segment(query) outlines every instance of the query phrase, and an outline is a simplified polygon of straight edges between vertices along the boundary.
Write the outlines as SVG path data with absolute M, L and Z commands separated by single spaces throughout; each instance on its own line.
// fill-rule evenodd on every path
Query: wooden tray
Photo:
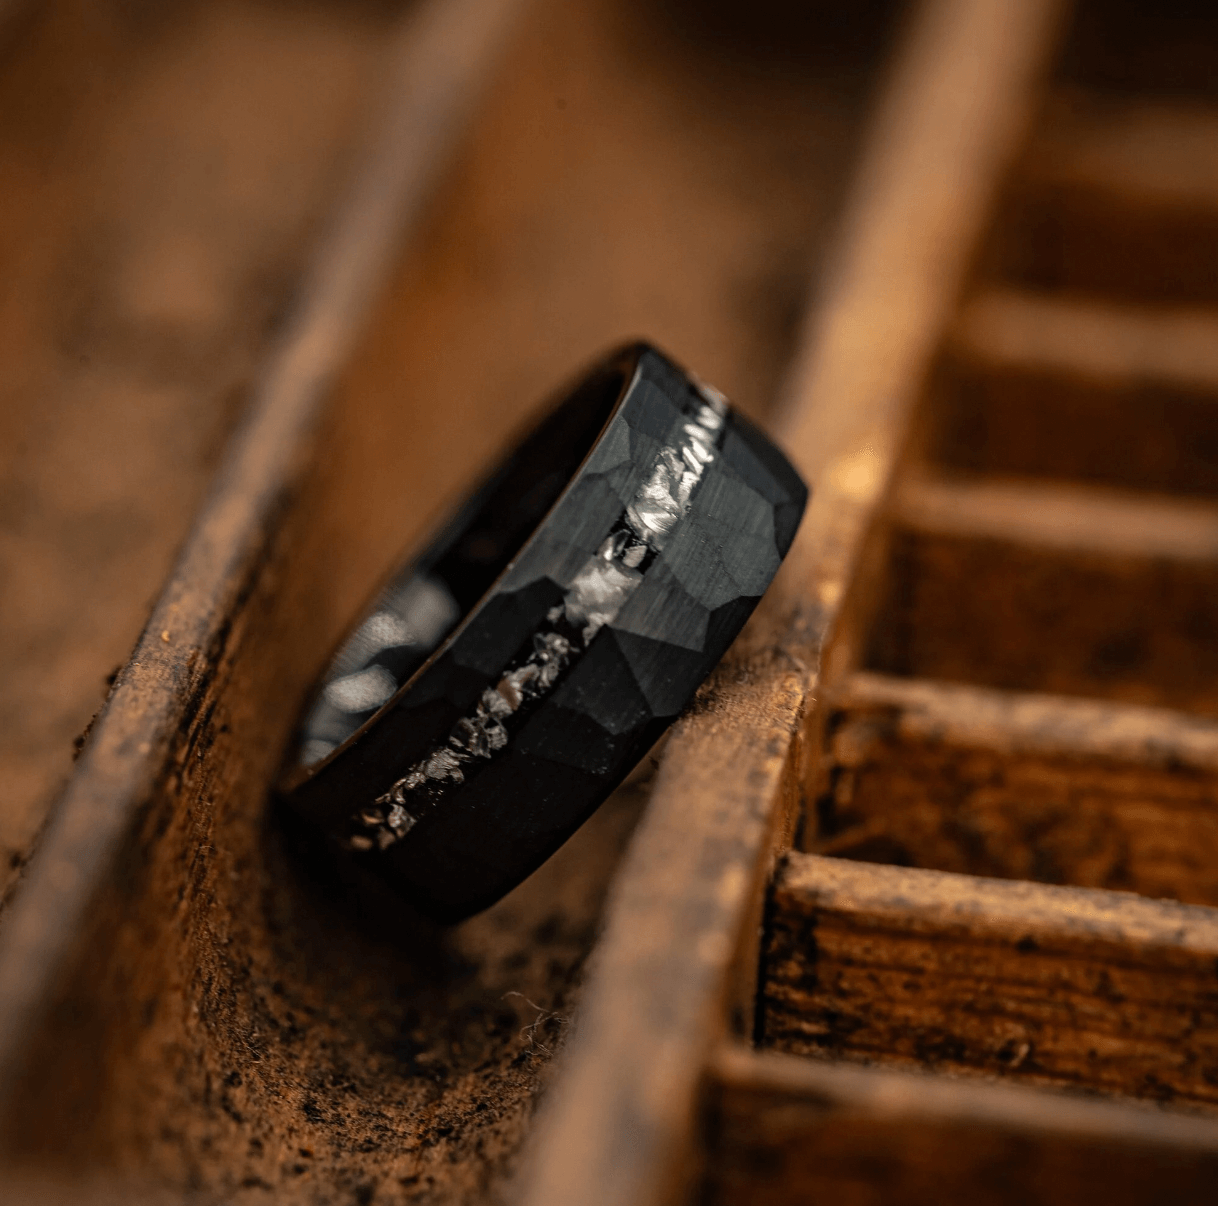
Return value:
M 1106 5 L 1068 16 L 1054 0 L 924 0 L 908 18 L 867 131 L 815 304 L 787 342 L 774 307 L 800 296 L 786 263 L 812 263 L 877 55 L 860 49 L 827 93 L 740 37 L 740 16 L 708 9 L 700 51 L 679 70 L 615 9 L 544 7 L 518 20 L 512 0 L 463 0 L 418 8 L 401 29 L 387 110 L 278 336 L 264 353 L 252 401 L 152 618 L 112 692 L 0 930 L 0 1114 L 10 1194 L 51 1200 L 652 1202 L 1211 1201 L 1218 1171 L 1218 935 L 1212 806 L 1218 745 L 1208 580 L 1215 550 L 1210 412 L 1217 381 L 1206 281 L 1180 246 L 1205 248 L 1218 207 L 1207 192 L 1204 73 L 1164 98 L 1166 50 L 1214 33 Z M 814 501 L 780 583 L 661 752 L 544 871 L 490 913 L 450 932 L 403 931 L 390 904 L 349 901 L 267 821 L 265 791 L 302 695 L 353 609 L 389 561 L 488 463 L 544 387 L 612 338 L 636 321 L 758 414 L 778 388 L 771 423 L 815 486 Z M 825 147 L 792 174 L 789 159 L 815 102 L 833 116 Z M 574 254 L 601 266 L 604 294 L 581 309 L 563 295 Z M 764 202 L 715 170 L 727 146 L 774 186 Z M 466 114 L 475 130 L 438 193 L 432 188 Z M 646 266 L 650 304 L 614 302 Z M 686 233 L 701 224 L 723 233 L 715 256 Z M 762 292 L 740 285 L 741 264 L 765 272 Z M 1147 171 L 1147 139 L 1166 166 Z

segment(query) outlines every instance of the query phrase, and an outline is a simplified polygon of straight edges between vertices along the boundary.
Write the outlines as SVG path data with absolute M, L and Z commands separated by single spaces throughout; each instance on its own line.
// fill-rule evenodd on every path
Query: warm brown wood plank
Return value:
M 862 673 L 851 676 L 835 696 L 815 818 L 809 825 L 806 848 L 815 853 L 963 873 L 1130 891 L 1197 904 L 1218 905 L 1218 726 L 1213 721 L 1165 710 L 1049 695 L 1022 694 L 916 679 L 898 679 Z
M 1218 712 L 1218 561 L 1213 557 L 1218 516 L 1210 504 L 1130 497 L 1082 487 L 1051 487 L 1037 482 L 953 482 L 913 477 L 897 496 L 889 554 L 889 579 L 872 631 L 867 667 L 884 672 L 981 684 L 1006 689 L 1086 695 L 1210 714 Z
M 881 866 L 793 853 L 775 885 L 764 974 L 764 1045 L 796 1053 L 911 1064 L 1169 1100 L 1218 1104 L 1218 910 L 1115 893 Z
M 997 225 L 999 245 L 994 252 L 998 273 L 1022 284 L 1141 299 L 1208 302 L 1218 298 L 1218 111 L 1209 103 L 1184 99 L 1111 97 L 1066 90 L 1051 107 L 1027 153 L 1019 180 Z M 1148 36 L 1157 23 L 1153 13 L 1145 13 Z
M 1136 1206 L 1159 1201 L 1191 1206 L 1209 1204 L 1218 1180 L 1218 1124 L 1142 1106 L 1093 1101 L 1011 1085 L 990 1085 L 724 1048 L 713 1062 L 705 1201 L 733 1206 L 790 1206 L 795 1203 L 846 1202 L 863 1206 L 1068 1206 Z
M 1202 308 L 1132 306 L 993 288 L 974 297 L 963 309 L 931 389 L 926 415 L 925 457 L 954 470 L 1071 478 L 1138 489 L 1213 495 L 1218 488 L 1218 311 Z
M 713 680 L 711 690 L 672 736 L 649 812 L 619 881 L 578 1031 L 547 1105 L 523 1199 L 532 1206 L 660 1203 L 676 1199 L 690 1178 L 697 1094 L 710 1044 L 734 1014 L 747 1027 L 753 953 L 765 873 L 794 823 L 792 783 L 802 776 L 799 734 L 817 658 L 839 619 L 922 372 L 941 334 L 992 191 L 1026 119 L 1030 88 L 1048 45 L 1055 4 L 1013 6 L 984 0 L 931 0 L 921 6 L 880 108 L 848 211 L 850 217 L 822 305 L 815 313 L 787 388 L 788 410 L 778 429 L 816 490 L 787 573 L 787 594 L 779 592 Z

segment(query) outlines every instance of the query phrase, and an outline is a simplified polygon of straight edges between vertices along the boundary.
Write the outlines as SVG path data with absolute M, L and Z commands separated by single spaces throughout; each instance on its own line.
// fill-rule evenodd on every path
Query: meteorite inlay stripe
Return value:
M 588 558 L 532 640 L 532 651 L 504 674 L 495 687 L 484 690 L 474 713 L 457 721 L 445 741 L 412 766 L 387 792 L 353 814 L 347 843 L 353 851 L 383 850 L 402 839 L 424 814 L 441 802 L 446 786 L 464 782 L 465 768 L 490 759 L 509 745 L 510 735 L 505 722 L 529 703 L 550 693 L 566 669 L 587 649 L 601 628 L 615 619 L 682 518 L 688 513 L 693 493 L 716 456 L 725 427 L 727 400 L 715 389 L 699 384 L 700 397 L 687 407 L 677 442 L 659 450 L 641 485 L 595 553 Z

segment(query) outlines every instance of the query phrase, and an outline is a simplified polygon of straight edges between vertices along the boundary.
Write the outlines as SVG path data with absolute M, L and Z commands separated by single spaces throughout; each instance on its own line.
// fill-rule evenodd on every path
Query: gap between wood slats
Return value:
M 788 1206 L 792 1202 L 883 1203 L 887 1206 L 1008 1206 L 1013 1202 L 1036 1202 L 1048 1206 L 1073 1206 L 1082 1201 L 1131 1206 L 1158 1200 L 1180 1206 L 1209 1206 L 1218 1174 L 1218 1126 L 1208 1120 L 1171 1115 L 1150 1106 L 1132 1107 L 1008 1085 L 992 1085 L 900 1071 L 861 1068 L 725 1046 L 712 1061 L 707 1146 L 711 1154 L 703 1199 L 712 1206 Z
M 1218 911 L 1117 893 L 886 867 L 793 853 L 780 875 L 773 898 L 763 986 L 763 1044 L 792 1053 L 900 1063 L 1179 1102 L 1218 1105 Z
M 1154 769 L 1190 770 L 1210 774 L 1218 773 L 1218 722 L 1170 710 L 1049 694 L 1023 693 L 920 679 L 904 679 L 860 671 L 850 676 L 833 695 L 832 707 L 844 713 L 880 709 L 897 713 L 899 734 L 903 739 L 988 749 L 1012 758 L 1046 756 L 1139 765 Z

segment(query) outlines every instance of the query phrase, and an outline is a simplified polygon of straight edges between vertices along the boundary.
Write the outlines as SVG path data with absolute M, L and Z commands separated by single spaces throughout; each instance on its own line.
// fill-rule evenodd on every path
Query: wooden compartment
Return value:
M 735 1051 L 723 1051 L 713 1067 L 706 1137 L 709 1160 L 706 1202 L 736 1206 L 785 1206 L 789 1203 L 833 1201 L 870 1206 L 926 1206 L 941 1201 L 997 1206 L 1026 1202 L 1063 1206 L 1092 1201 L 1132 1206 L 1159 1201 L 1201 1206 L 1211 1201 L 1217 1168 L 1212 1125 L 1145 1109 L 1072 1099 L 1007 1085 L 996 1086 L 913 1073 L 837 1066 L 786 1055 Z
M 879 48 L 840 66 L 858 31 L 809 9 L 777 40 L 753 27 L 782 8 L 539 5 L 493 72 L 495 41 L 515 15 L 511 0 L 463 0 L 414 8 L 389 63 L 391 109 L 259 362 L 247 414 L 134 655 L 122 670 L 0 930 L 0 1116 L 4 1191 L 18 1200 L 444 1202 L 601 1206 L 824 1200 L 899 1203 L 1211 1200 L 1217 1163 L 1215 927 L 1206 861 L 1214 747 L 1205 590 L 1218 548 L 1202 454 L 1176 497 L 1170 440 L 1117 479 L 1074 468 L 1103 460 L 1102 440 L 1057 463 L 997 464 L 1001 432 L 969 463 L 927 453 L 915 415 L 933 367 L 995 286 L 970 274 L 1042 95 L 1063 6 L 1051 0 L 925 0 L 912 9 L 873 112 L 868 91 Z M 637 322 L 769 423 L 814 485 L 813 503 L 780 581 L 661 752 L 540 875 L 482 917 L 443 933 L 335 882 L 265 811 L 266 787 L 300 698 L 346 619 L 395 553 L 489 462 L 546 386 Z M 1096 615 L 1049 627 L 1012 604 L 1011 557 L 1097 602 Z M 869 674 L 896 581 L 911 583 L 897 674 Z M 1177 353 L 1207 354 L 1173 327 L 1150 359 L 1168 391 L 1191 389 Z M 1020 651 L 1003 651 L 1008 632 L 946 586 L 952 576 L 990 591 Z M 1137 622 L 1148 652 L 1137 666 L 1116 646 L 1097 681 L 1092 655 Z M 828 237 L 837 180 L 871 111 L 840 226 Z M 995 689 L 995 667 L 1059 693 L 1045 699 Z M 802 829 L 806 841 L 917 868 L 791 851 Z M 921 679 L 935 657 L 955 668 L 955 686 Z M 1112 891 L 1122 880 L 1184 903 Z M 940 610 L 971 605 L 971 632 Z M 1021 371 L 991 356 L 986 381 Z M 577 260 L 599 287 L 572 285 Z
M 1062 692 L 1216 714 L 1218 702 L 1218 510 L 1210 505 L 1128 497 L 1069 487 L 1054 489 L 1011 483 L 958 484 L 917 481 L 899 495 L 890 542 L 888 582 L 871 633 L 867 666 L 880 672 L 968 682 L 1014 690 Z
M 1218 728 L 1213 721 L 1180 713 L 1091 700 L 1021 693 L 860 673 L 849 678 L 836 693 L 826 726 L 824 789 L 818 799 L 808 848 L 840 857 L 978 875 L 1139 892 L 1143 896 L 1218 905 Z
M 996 276 L 1026 288 L 1179 304 L 1218 299 L 1218 164 L 1213 137 L 1218 109 L 1211 59 L 1218 23 L 1209 7 L 1184 0 L 1168 0 L 1151 10 L 1133 0 L 1079 0 L 1059 57 L 1053 83 L 989 233 L 986 263 Z
M 1047 118 L 1029 148 L 991 252 L 998 276 L 1031 289 L 1055 289 L 1136 301 L 1211 303 L 1218 299 L 1218 149 L 1218 108 L 1212 99 L 1124 102 L 1066 92 L 1049 103 Z

